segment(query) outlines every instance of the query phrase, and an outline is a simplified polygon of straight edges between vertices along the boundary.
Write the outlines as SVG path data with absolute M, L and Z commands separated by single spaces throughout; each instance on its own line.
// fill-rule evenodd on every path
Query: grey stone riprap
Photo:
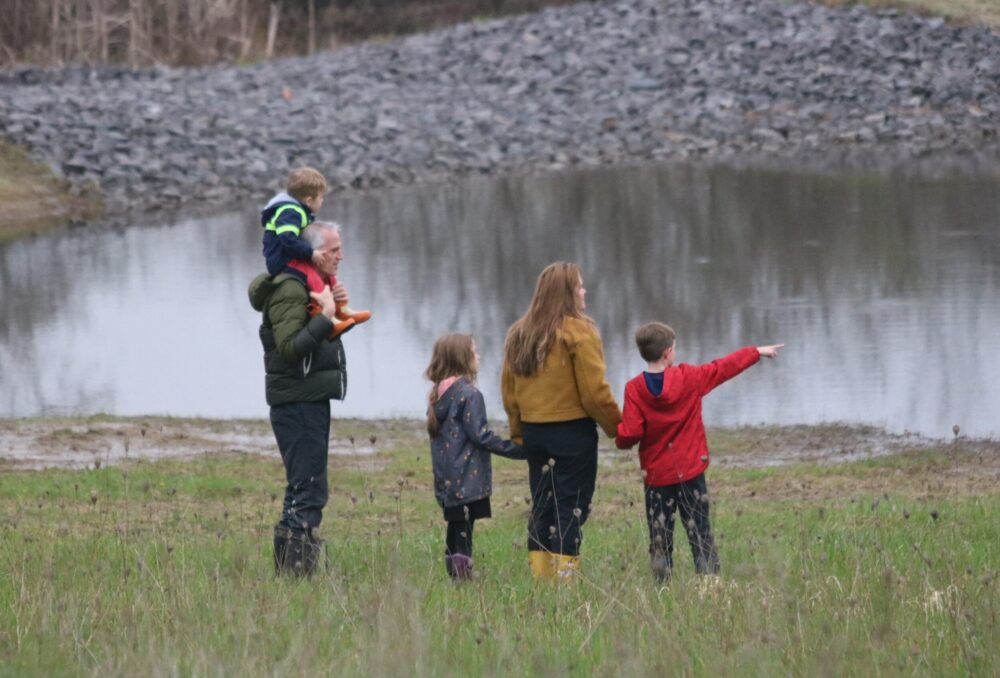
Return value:
M 0 73 L 0 132 L 25 145 L 76 185 L 99 184 L 112 214 L 197 202 L 211 204 L 250 194 L 263 197 L 294 165 L 313 164 L 326 172 L 335 188 L 365 188 L 468 175 L 662 159 L 770 159 L 782 162 L 847 162 L 863 167 L 906 167 L 929 159 L 942 166 L 965 162 L 994 171 L 1000 163 L 1000 36 L 983 27 L 956 27 L 943 21 L 857 7 L 835 8 L 776 0 L 625 0 L 581 4 L 325 53 L 243 67 L 223 66 L 199 69 L 23 69 Z

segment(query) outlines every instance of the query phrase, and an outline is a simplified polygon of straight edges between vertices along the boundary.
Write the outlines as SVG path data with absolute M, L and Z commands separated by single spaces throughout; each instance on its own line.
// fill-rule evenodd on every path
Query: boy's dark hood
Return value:
M 644 400 L 653 410 L 665 410 L 670 408 L 674 402 L 680 399 L 685 382 L 679 365 L 674 365 L 666 368 L 663 374 L 663 387 L 659 395 L 654 395 L 650 392 L 644 378 L 639 393 Z

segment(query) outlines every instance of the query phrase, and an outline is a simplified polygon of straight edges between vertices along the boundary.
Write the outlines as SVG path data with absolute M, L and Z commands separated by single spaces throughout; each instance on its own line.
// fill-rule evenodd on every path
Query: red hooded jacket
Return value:
M 709 466 L 709 453 L 702 416 L 702 398 L 716 387 L 758 362 L 761 356 L 755 347 L 746 347 L 704 365 L 679 364 L 665 369 L 662 392 L 657 396 L 651 395 L 642 372 L 626 384 L 622 420 L 617 429 L 616 446 L 620 449 L 628 449 L 639 442 L 639 455 L 646 485 L 656 487 L 677 484 L 697 477 Z

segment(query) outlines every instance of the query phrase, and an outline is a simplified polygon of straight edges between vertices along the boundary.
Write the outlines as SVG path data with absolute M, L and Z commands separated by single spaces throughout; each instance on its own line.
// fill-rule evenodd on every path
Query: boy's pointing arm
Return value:
M 705 395 L 724 382 L 736 376 L 759 361 L 761 355 L 756 347 L 746 347 L 706 364 L 695 367 L 699 394 Z

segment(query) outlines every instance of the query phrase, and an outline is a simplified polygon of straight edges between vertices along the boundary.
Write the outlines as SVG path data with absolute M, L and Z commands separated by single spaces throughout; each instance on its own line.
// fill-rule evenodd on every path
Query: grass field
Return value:
M 495 460 L 494 518 L 476 525 L 476 580 L 459 586 L 447 580 L 442 562 L 443 523 L 431 493 L 428 451 L 415 422 L 379 438 L 374 455 L 330 457 L 332 494 L 324 525 L 331 563 L 327 573 L 303 582 L 274 578 L 270 561 L 270 529 L 280 509 L 283 472 L 277 456 L 225 453 L 79 470 L 7 471 L 0 478 L 0 674 L 7 675 L 519 675 L 997 675 L 1000 671 L 1000 448 L 996 445 L 939 444 L 849 464 L 754 465 L 750 451 L 780 440 L 780 429 L 714 432 L 712 445 L 733 452 L 709 472 L 714 527 L 724 565 L 720 580 L 697 578 L 685 543 L 676 556 L 675 577 L 669 587 L 656 587 L 649 575 L 638 466 L 630 454 L 603 453 L 593 516 L 585 528 L 582 572 L 571 587 L 535 584 L 528 573 L 524 543 L 526 474 L 523 463 Z M 365 423 L 355 423 L 336 434 L 366 436 Z

